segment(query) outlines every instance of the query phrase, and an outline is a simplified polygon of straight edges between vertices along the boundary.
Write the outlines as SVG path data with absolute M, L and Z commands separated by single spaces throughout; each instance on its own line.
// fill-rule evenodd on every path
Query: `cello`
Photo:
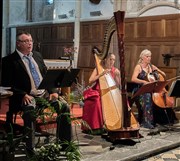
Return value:
M 168 92 L 165 87 L 159 92 L 157 93 L 152 93 L 152 99 L 155 105 L 156 105 L 161 108 L 170 108 L 174 107 L 175 103 L 175 98 L 173 97 L 168 96 Z M 147 75 L 148 80 L 151 81 L 149 80 L 160 81 L 165 81 L 164 77 L 159 73 L 157 71 L 153 71 L 153 72 Z
M 99 74 L 103 72 L 103 68 L 101 64 L 101 61 L 105 59 L 107 57 L 110 44 L 110 42 L 112 35 L 117 30 L 118 44 L 119 55 L 120 61 L 121 83 L 121 91 L 117 87 L 114 80 L 113 79 L 110 75 L 111 74 L 107 74 L 99 78 L 100 87 L 101 91 L 101 99 L 103 115 L 104 123 L 108 133 L 108 135 L 111 141 L 113 141 L 124 138 L 130 138 L 134 137 L 139 138 L 139 124 L 136 120 L 130 108 L 128 103 L 127 96 L 125 76 L 124 50 L 123 36 L 124 34 L 124 18 L 125 12 L 123 11 L 116 11 L 118 12 L 114 12 L 114 15 L 110 20 L 107 26 L 107 28 L 105 34 L 104 42 L 102 51 L 100 53 L 95 47 L 93 50 L 95 54 L 96 63 L 97 67 L 97 70 Z

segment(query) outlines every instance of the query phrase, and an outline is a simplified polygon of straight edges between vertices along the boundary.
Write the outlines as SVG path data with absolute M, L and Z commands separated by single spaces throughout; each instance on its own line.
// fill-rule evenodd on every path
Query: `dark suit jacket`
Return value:
M 14 111 L 19 111 L 20 106 L 22 105 L 22 98 L 23 98 L 25 94 L 29 94 L 31 90 L 31 84 L 30 79 L 25 66 L 18 53 L 16 51 L 11 54 L 7 56 L 2 59 L 2 85 L 6 87 L 11 87 L 13 92 L 13 96 L 11 97 L 10 98 L 9 104 L 9 108 Z M 47 69 L 45 65 L 42 57 L 40 53 L 33 51 L 33 57 L 36 62 L 38 65 L 43 78 L 45 76 Z

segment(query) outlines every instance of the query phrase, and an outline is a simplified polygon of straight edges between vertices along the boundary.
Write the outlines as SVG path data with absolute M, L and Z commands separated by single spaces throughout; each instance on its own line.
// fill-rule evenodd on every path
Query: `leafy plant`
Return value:
M 27 128 L 26 129 L 26 133 L 23 135 L 17 138 L 14 138 L 14 135 L 12 126 L 10 124 L 11 130 L 10 132 L 6 134 L 4 133 L 0 134 L 1 135 L 0 144 L 0 155 L 1 153 L 0 157 L 1 155 L 0 159 L 5 160 L 12 161 L 14 160 L 15 148 L 19 145 L 23 138 L 25 138 L 31 130 Z
M 75 142 L 71 141 L 71 142 L 64 141 L 63 143 L 50 143 L 43 146 L 35 151 L 35 154 L 33 158 L 31 158 L 31 161 L 56 161 L 63 160 L 63 159 L 71 161 L 75 160 L 76 161 L 80 161 L 81 157 L 81 154 L 79 150 L 78 146 Z M 66 147 L 64 150 L 63 147 L 66 146 Z
M 36 119 L 40 119 L 44 124 L 48 122 L 46 121 L 50 121 L 56 119 L 54 113 L 55 115 L 56 111 L 53 105 L 52 106 L 52 102 L 50 102 L 44 98 L 38 98 L 34 99 L 36 100 L 36 110 L 35 108 L 34 112 Z M 57 99 L 59 106 L 60 109 L 62 105 L 61 104 Z
M 35 149 L 35 153 L 34 153 L 33 157 L 29 158 L 30 161 L 42 161 L 40 160 L 48 161 L 52 160 L 55 161 L 62 160 L 62 158 L 66 159 L 67 160 L 74 160 L 79 161 L 81 157 L 81 154 L 78 145 L 77 141 L 73 141 L 67 142 L 69 141 L 63 141 L 59 142 L 59 140 L 55 139 L 56 140 L 52 142 L 44 145 L 39 148 L 40 149 Z M 65 105 L 66 101 L 63 101 L 61 97 L 57 100 L 56 101 L 56 105 L 60 106 L 58 107 L 54 107 L 54 105 L 55 105 L 53 101 L 49 101 L 43 98 L 37 98 L 35 99 L 36 103 L 36 108 L 32 111 L 31 112 L 33 116 L 35 119 L 39 119 L 44 123 L 46 124 L 51 118 L 56 120 L 57 118 L 62 116 L 62 115 L 67 117 L 68 122 L 72 122 L 76 125 L 75 126 L 82 124 L 86 125 L 86 124 L 83 120 L 76 118 L 72 115 L 69 113 L 63 113 L 55 114 L 56 112 L 58 113 L 57 109 L 61 109 Z
M 73 83 L 72 86 L 72 92 L 70 93 L 66 93 L 63 97 L 63 98 L 70 106 L 72 103 L 76 103 L 79 104 L 82 108 L 84 103 L 83 102 L 84 100 L 83 95 L 84 87 L 80 84 L 78 83 Z M 75 81 L 77 82 L 77 80 Z

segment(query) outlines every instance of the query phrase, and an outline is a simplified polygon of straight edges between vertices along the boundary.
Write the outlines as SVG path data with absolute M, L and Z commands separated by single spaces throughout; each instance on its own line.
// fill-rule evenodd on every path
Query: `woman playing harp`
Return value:
M 113 53 L 109 53 L 107 57 L 101 63 L 102 66 L 104 70 L 103 72 L 98 74 L 97 68 L 94 69 L 89 79 L 89 83 L 92 84 L 93 84 L 93 86 L 85 91 L 84 92 L 84 97 L 85 99 L 83 111 L 83 120 L 85 120 L 91 128 L 94 134 L 97 134 L 102 132 L 103 131 L 104 131 L 103 127 L 104 125 L 103 118 L 101 101 L 100 92 L 99 78 L 107 74 L 110 74 L 116 83 L 117 87 L 119 87 L 120 83 L 120 72 L 118 68 L 114 67 L 114 65 L 116 58 L 114 54 Z

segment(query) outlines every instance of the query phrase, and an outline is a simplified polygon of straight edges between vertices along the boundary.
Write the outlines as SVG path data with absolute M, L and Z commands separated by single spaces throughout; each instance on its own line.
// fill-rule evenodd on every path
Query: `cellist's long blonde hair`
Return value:
M 138 64 L 142 62 L 143 59 L 141 58 L 144 56 L 151 56 L 152 54 L 150 50 L 146 49 L 144 49 L 141 53 L 139 57 Z

